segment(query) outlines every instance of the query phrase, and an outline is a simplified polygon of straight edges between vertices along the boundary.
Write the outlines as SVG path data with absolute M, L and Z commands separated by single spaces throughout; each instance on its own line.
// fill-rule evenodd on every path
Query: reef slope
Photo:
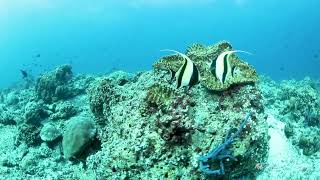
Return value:
M 32 178 L 57 179 L 210 179 L 215 178 L 228 179 L 246 177 L 254 178 L 263 169 L 261 165 L 266 164 L 269 150 L 269 143 L 267 116 L 261 86 L 256 83 L 258 77 L 254 69 L 243 61 L 234 56 L 232 61 L 239 62 L 245 73 L 239 75 L 238 79 L 230 80 L 228 84 L 219 86 L 215 78 L 209 81 L 216 86 L 209 86 L 207 81 L 203 80 L 197 85 L 188 90 L 175 88 L 175 84 L 170 82 L 170 76 L 167 71 L 156 67 L 154 70 L 132 74 L 120 71 L 101 76 L 81 75 L 74 75 L 71 66 L 63 65 L 39 77 L 35 83 L 24 87 L 18 86 L 0 92 L 0 126 L 1 132 L 8 134 L 0 138 L 0 149 L 3 154 L 0 158 L 0 170 L 1 178 L 10 179 L 28 179 Z M 237 161 L 231 159 L 223 161 L 225 173 L 218 176 L 209 175 L 199 169 L 199 157 L 205 155 L 223 143 L 230 133 L 235 133 L 248 112 L 251 120 L 244 127 L 240 135 L 222 153 L 231 154 Z M 206 48 L 202 45 L 199 51 L 195 45 L 187 50 L 187 54 L 194 59 L 198 65 L 204 64 L 222 48 L 232 48 L 223 43 Z M 209 162 L 210 169 L 220 169 L 220 162 L 214 160 Z M 200 60 L 201 54 L 205 57 L 205 61 Z M 163 60 L 156 62 L 159 66 Z M 200 71 L 208 71 L 204 68 Z

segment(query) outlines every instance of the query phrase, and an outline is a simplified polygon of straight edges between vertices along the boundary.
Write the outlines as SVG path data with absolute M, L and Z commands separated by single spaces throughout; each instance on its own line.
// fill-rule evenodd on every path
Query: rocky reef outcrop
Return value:
M 229 131 L 237 128 L 241 123 L 246 113 L 252 113 L 252 121 L 245 126 L 240 138 L 236 141 L 226 150 L 231 152 L 239 161 L 225 162 L 225 173 L 222 177 L 233 178 L 249 174 L 253 176 L 258 170 L 256 165 L 265 161 L 268 150 L 268 140 L 266 118 L 262 101 L 261 91 L 254 83 L 258 78 L 251 66 L 246 65 L 243 72 L 251 72 L 251 76 L 243 74 L 241 82 L 237 80 L 231 80 L 229 84 L 220 86 L 216 78 L 209 81 L 218 85 L 214 87 L 201 83 L 187 91 L 183 89 L 176 89 L 174 84 L 170 83 L 167 69 L 181 66 L 181 62 L 178 56 L 169 56 L 160 60 L 154 65 L 155 71 L 140 73 L 121 86 L 109 77 L 98 79 L 89 92 L 91 109 L 99 122 L 103 119 L 104 123 L 99 128 L 98 135 L 102 143 L 102 149 L 95 156 L 101 163 L 107 165 L 102 168 L 98 166 L 96 172 L 100 175 L 111 179 L 124 178 L 142 178 L 147 177 L 153 179 L 167 178 L 172 179 L 182 178 L 201 179 L 211 177 L 199 169 L 199 162 L 198 158 L 223 143 Z M 223 50 L 217 47 L 231 48 L 229 45 L 221 43 L 212 47 L 210 57 L 194 60 L 196 65 L 206 64 L 209 59 Z M 188 52 L 191 58 L 198 55 L 209 56 L 201 51 L 197 52 L 191 48 Z M 219 168 L 219 162 L 214 161 L 209 163 L 212 168 Z M 90 164 L 96 164 L 95 158 L 90 158 Z M 201 71 L 206 71 L 205 65 Z M 238 60 L 239 64 L 246 64 Z
M 16 173 L 22 178 L 37 177 L 44 177 L 50 179 L 69 179 L 90 178 L 94 177 L 100 179 L 201 179 L 220 178 L 231 179 L 245 176 L 254 177 L 261 170 L 256 166 L 266 161 L 268 150 L 268 129 L 262 93 L 256 82 L 258 77 L 253 67 L 235 55 L 231 56 L 231 60 L 239 69 L 239 74 L 225 84 L 220 83 L 211 73 L 206 65 L 209 61 L 223 51 L 231 49 L 231 45 L 225 41 L 212 46 L 193 45 L 187 49 L 187 54 L 199 68 L 202 75 L 201 83 L 189 89 L 178 88 L 171 82 L 167 68 L 178 68 L 181 64 L 181 58 L 177 56 L 166 56 L 155 62 L 153 70 L 134 74 L 118 72 L 102 76 L 73 75 L 70 65 L 64 65 L 39 77 L 35 86 L 15 92 L 18 100 L 0 113 L 12 112 L 17 118 L 13 118 L 14 124 L 7 120 L 0 121 L 5 126 L 9 126 L 17 131 L 12 147 L 13 151 L 7 153 L 5 157 L 0 158 L 0 173 L 7 177 Z M 200 169 L 200 158 L 225 143 L 227 139 L 235 134 L 249 112 L 251 120 L 241 127 L 241 133 L 237 133 L 236 138 L 223 148 L 222 155 L 230 155 L 229 158 L 223 158 L 224 172 L 213 176 Z M 220 162 L 218 157 L 207 162 L 209 168 L 215 170 L 220 168 Z M 7 94 L 3 94 L 0 103 L 4 104 Z

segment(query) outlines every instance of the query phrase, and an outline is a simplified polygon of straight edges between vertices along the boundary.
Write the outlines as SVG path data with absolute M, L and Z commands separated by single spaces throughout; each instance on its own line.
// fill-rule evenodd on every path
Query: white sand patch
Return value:
M 265 170 L 258 176 L 257 180 L 274 179 L 320 179 L 320 159 L 317 155 L 309 157 L 305 156 L 297 149 L 296 149 L 286 137 L 284 133 L 284 123 L 275 119 L 273 115 L 269 114 L 267 120 L 269 127 L 269 137 L 270 135 L 269 145 L 270 149 L 267 164 Z
M 285 136 L 284 132 L 284 128 L 285 124 L 283 122 L 277 121 L 274 117 L 269 115 L 267 120 L 269 127 L 269 132 L 268 132 L 270 137 L 269 144 L 270 149 L 269 154 L 269 161 L 272 163 L 276 163 L 277 165 L 279 161 L 282 162 L 283 162 L 290 158 L 290 155 L 287 153 L 290 151 L 290 147 L 291 148 L 289 143 L 287 143 L 287 139 Z
M 5 154 L 13 151 L 15 147 L 14 144 L 16 135 L 18 132 L 18 128 L 17 130 L 16 126 L 0 126 L 0 154 L 5 155 Z

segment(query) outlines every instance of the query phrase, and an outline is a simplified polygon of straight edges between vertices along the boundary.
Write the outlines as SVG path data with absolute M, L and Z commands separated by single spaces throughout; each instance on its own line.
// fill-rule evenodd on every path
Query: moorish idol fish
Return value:
M 200 78 L 200 74 L 198 69 L 189 57 L 188 57 L 184 54 L 174 50 L 161 50 L 164 51 L 169 51 L 174 52 L 183 57 L 184 58 L 184 62 L 177 72 L 175 72 L 170 69 L 171 74 L 172 78 L 174 76 L 176 80 L 177 86 L 177 88 L 188 86 L 190 88 L 198 83 L 199 83 Z
M 231 54 L 235 53 L 236 52 L 241 52 L 249 54 L 251 54 L 251 53 L 244 51 L 238 50 L 235 50 L 231 51 L 227 51 L 223 52 L 215 59 L 213 59 L 210 65 L 210 70 L 221 83 L 224 84 L 225 81 L 231 76 L 233 77 L 235 70 L 236 67 L 235 66 L 231 66 L 229 58 Z

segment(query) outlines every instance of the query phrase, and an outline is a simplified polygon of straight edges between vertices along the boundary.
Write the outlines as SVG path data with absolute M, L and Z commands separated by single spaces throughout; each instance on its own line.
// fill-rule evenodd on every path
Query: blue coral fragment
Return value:
M 199 157 L 200 169 L 200 171 L 206 174 L 211 175 L 216 175 L 216 176 L 225 174 L 224 165 L 223 161 L 226 159 L 231 159 L 229 160 L 237 161 L 237 160 L 231 153 L 228 149 L 228 148 L 240 134 L 241 134 L 242 130 L 251 118 L 250 117 L 250 113 L 248 113 L 235 134 L 231 135 L 231 130 L 229 130 L 228 134 L 226 137 L 225 141 L 206 155 L 202 156 Z M 213 170 L 215 169 L 210 169 L 210 165 L 209 162 L 215 162 L 213 161 L 219 162 L 220 168 L 220 169 Z

